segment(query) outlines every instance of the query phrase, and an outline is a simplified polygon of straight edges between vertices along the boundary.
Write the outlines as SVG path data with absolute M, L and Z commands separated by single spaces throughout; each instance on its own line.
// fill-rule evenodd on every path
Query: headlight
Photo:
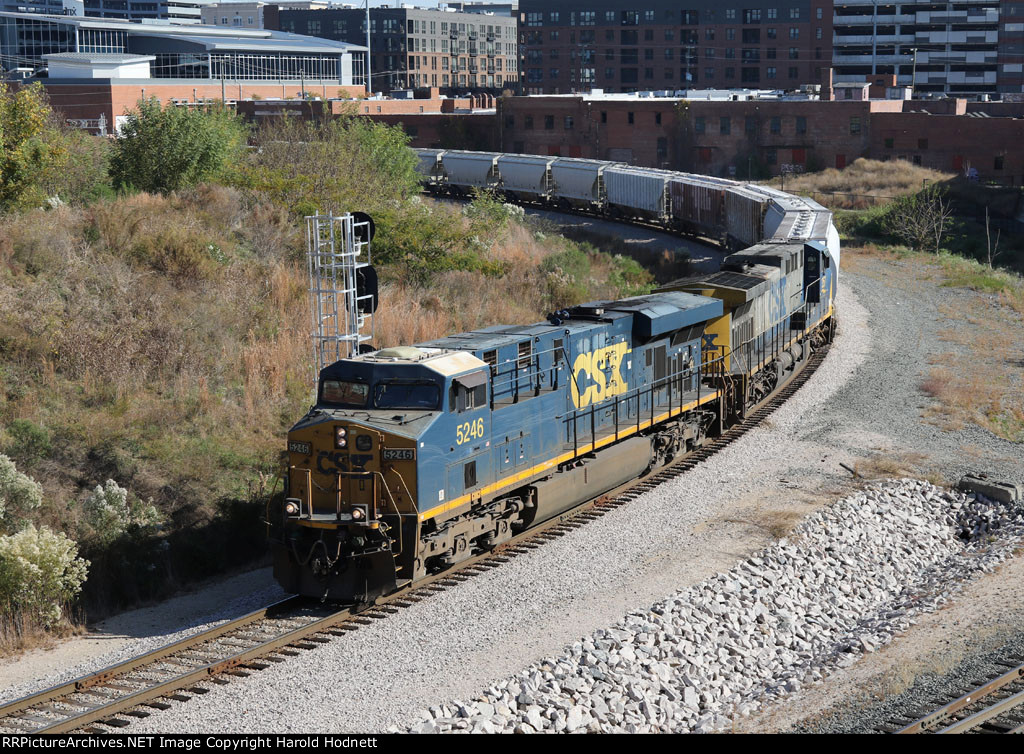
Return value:
M 295 501 L 291 501 L 286 502 L 284 510 L 286 515 L 291 516 L 297 516 L 299 513 L 299 506 Z
M 347 445 L 347 429 L 341 426 L 337 426 L 335 432 L 335 448 L 345 448 Z
M 365 509 L 361 507 L 353 507 L 351 514 L 354 521 L 361 521 L 365 519 L 366 513 Z

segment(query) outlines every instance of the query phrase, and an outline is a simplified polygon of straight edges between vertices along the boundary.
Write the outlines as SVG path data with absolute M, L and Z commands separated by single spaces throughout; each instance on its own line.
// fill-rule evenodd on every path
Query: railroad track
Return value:
M 904 734 L 927 733 L 955 734 L 960 733 L 999 733 L 1024 734 L 1024 661 L 1020 657 L 999 662 L 1003 666 L 1009 668 L 1008 672 L 995 674 L 976 683 L 972 690 L 916 718 L 896 718 L 889 725 L 878 728 L 880 732 Z
M 807 381 L 827 355 L 827 347 L 811 355 L 798 374 L 746 418 L 720 436 L 655 473 L 626 484 L 524 532 L 490 552 L 481 554 L 364 607 L 338 609 L 303 597 L 293 597 L 130 660 L 0 706 L 0 734 L 26 734 L 75 732 L 102 733 L 125 729 L 135 720 L 209 692 L 205 684 L 228 684 L 231 676 L 247 676 L 352 632 L 491 569 L 594 520 L 687 471 L 759 425 Z

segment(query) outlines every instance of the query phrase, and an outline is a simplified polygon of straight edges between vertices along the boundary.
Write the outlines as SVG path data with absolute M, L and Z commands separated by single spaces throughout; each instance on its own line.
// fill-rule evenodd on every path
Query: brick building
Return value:
M 633 164 L 724 176 L 778 174 L 784 164 L 795 164 L 809 170 L 843 166 L 870 152 L 872 112 L 902 110 L 902 101 L 853 101 L 831 102 L 760 99 L 736 101 L 666 98 L 643 98 L 609 95 L 514 98 L 498 102 L 503 149 L 507 151 L 615 160 Z
M 821 81 L 822 69 L 831 66 L 832 3 L 828 0 L 772 0 L 771 6 L 735 0 L 692 0 L 684 4 L 667 0 L 649 0 L 640 10 L 621 0 L 565 0 L 555 3 L 538 0 L 521 0 L 520 27 L 524 91 L 528 93 L 568 93 L 596 88 L 609 92 L 701 88 L 762 87 L 793 89 Z
M 466 13 L 407 7 L 393 8 L 370 8 L 372 85 L 375 92 L 390 92 L 397 89 L 424 87 L 437 87 L 450 92 L 456 91 L 517 89 L 519 80 L 518 68 L 517 19 L 509 15 Z M 270 6 L 264 10 L 264 22 L 267 28 L 358 44 L 366 44 L 366 13 L 358 9 L 292 10 Z

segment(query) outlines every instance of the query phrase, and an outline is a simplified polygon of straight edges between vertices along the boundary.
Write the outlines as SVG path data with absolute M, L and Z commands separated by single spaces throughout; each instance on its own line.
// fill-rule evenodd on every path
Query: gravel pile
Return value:
M 914 614 L 941 606 L 966 578 L 993 570 L 1024 537 L 1024 512 L 983 498 L 937 488 L 926 482 L 904 480 L 882 483 L 807 517 L 789 538 L 750 557 L 725 574 L 715 576 L 573 644 L 563 656 L 542 661 L 489 690 L 474 702 L 452 702 L 429 708 L 411 732 L 585 732 L 709 732 L 727 727 L 733 715 L 745 716 L 767 702 L 821 681 L 831 670 L 853 664 L 862 653 L 873 651 L 913 624 Z

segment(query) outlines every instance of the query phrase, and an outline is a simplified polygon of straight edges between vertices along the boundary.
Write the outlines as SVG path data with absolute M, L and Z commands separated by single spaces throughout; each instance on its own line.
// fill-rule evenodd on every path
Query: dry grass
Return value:
M 859 477 L 870 480 L 909 476 L 920 476 L 924 471 L 924 465 L 927 460 L 927 456 L 914 452 L 899 452 L 893 453 L 883 452 L 854 463 L 854 469 Z
M 943 182 L 952 179 L 953 175 L 917 166 L 905 161 L 881 161 L 859 158 L 842 170 L 828 169 L 818 172 L 787 176 L 785 182 L 786 191 L 810 196 L 831 209 L 861 209 L 886 203 L 889 199 L 919 191 L 925 183 Z M 767 181 L 769 185 L 781 187 L 782 181 L 780 177 Z

